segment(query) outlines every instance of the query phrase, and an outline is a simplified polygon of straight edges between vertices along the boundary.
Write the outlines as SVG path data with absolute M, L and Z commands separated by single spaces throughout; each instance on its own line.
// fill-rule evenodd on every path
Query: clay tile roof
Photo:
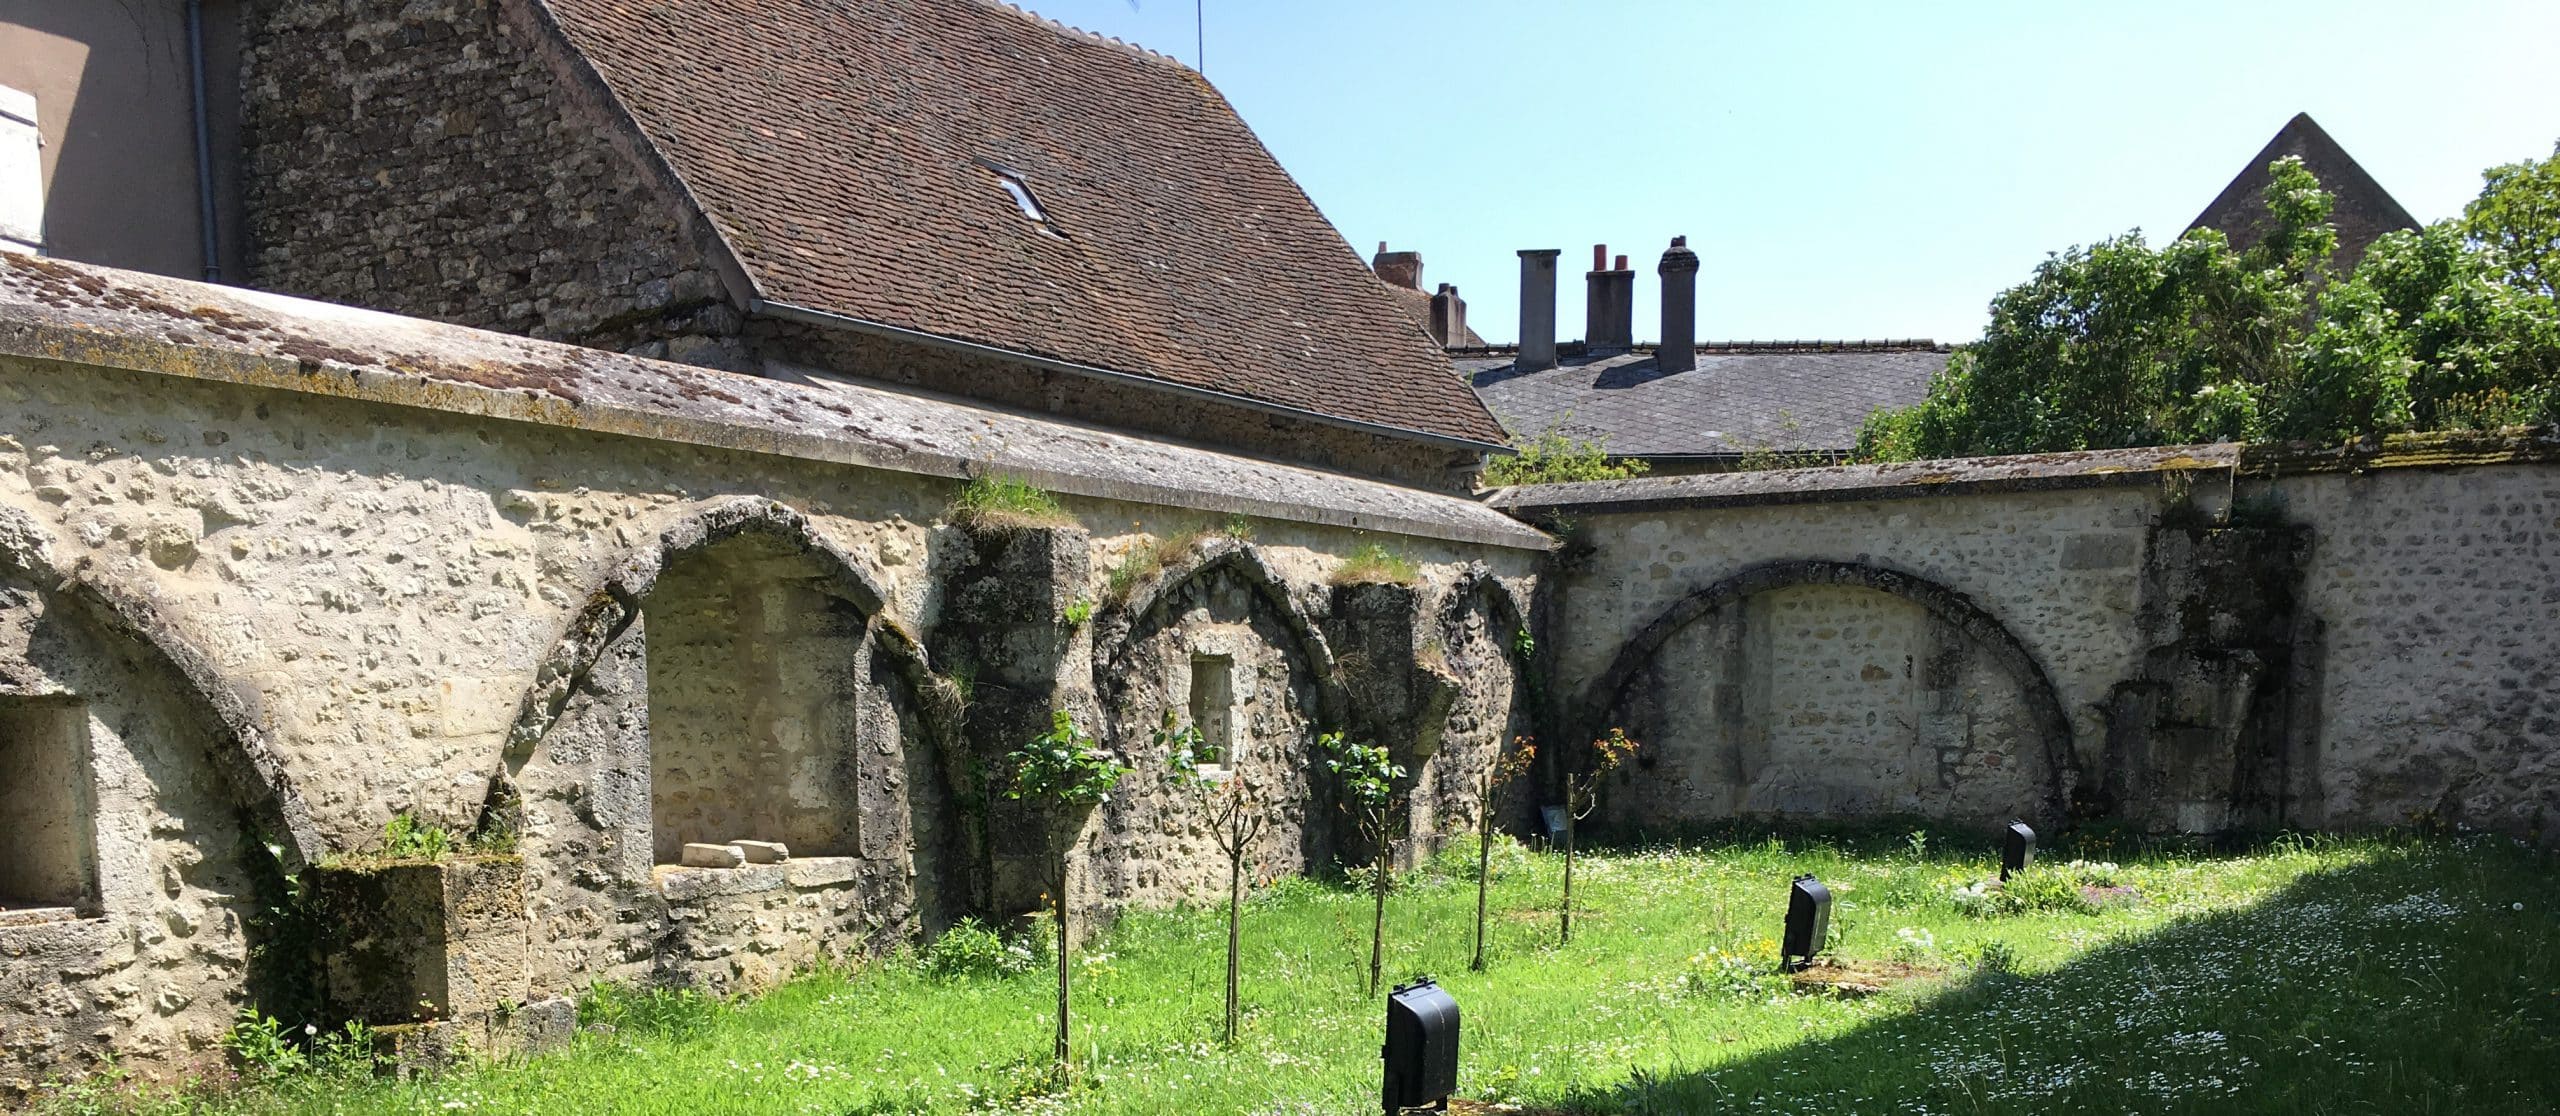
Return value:
M 764 300 L 1349 419 L 1468 441 L 1500 442 L 1501 430 L 1431 344 L 1212 85 L 1172 59 L 979 0 L 545 0 L 566 39 L 599 73 L 731 247 Z M 1001 184 L 1001 173 L 1015 173 L 1049 220 L 1027 218 Z

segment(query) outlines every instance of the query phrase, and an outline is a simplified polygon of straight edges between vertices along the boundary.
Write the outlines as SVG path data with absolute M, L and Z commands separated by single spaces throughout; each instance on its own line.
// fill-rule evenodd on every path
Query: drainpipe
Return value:
M 214 283 L 221 282 L 214 174 L 212 166 L 202 0 L 188 0 L 185 11 L 186 30 L 192 77 L 192 109 L 196 160 L 203 280 Z

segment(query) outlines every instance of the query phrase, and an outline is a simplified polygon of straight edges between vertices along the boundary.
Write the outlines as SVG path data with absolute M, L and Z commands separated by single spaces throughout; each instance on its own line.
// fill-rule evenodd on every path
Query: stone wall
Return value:
M 2546 440 L 2404 439 L 2348 456 L 2212 447 L 1569 485 L 1506 492 L 1496 502 L 1571 528 L 1548 627 L 1568 740 L 1622 724 L 1650 747 L 1612 782 L 1613 821 L 1655 827 L 1761 815 L 1846 819 L 1910 813 L 1980 825 L 2002 816 L 2118 818 L 2167 831 L 2450 824 L 2545 837 L 2559 808 L 2560 712 L 2547 697 L 2560 650 L 2560 596 L 2550 546 L 2560 528 L 2560 456 Z
M 48 1077 L 78 1076 L 114 1057 L 131 1065 L 182 1066 L 218 1057 L 213 1046 L 252 989 L 253 919 L 264 904 L 253 863 L 261 833 L 243 827 L 244 799 L 217 761 L 221 727 L 179 697 L 188 683 L 153 646 L 120 630 L 111 611 L 66 589 L 62 570 L 22 512 L 0 511 L 0 725 L 10 757 L 0 823 L 10 833 L 12 867 L 0 885 L 0 1099 Z
M 619 127 L 599 84 L 573 64 L 523 0 L 274 0 L 252 5 L 244 17 L 242 91 L 245 205 L 253 248 L 250 282 L 264 288 L 421 317 L 722 367 L 746 367 L 737 313 L 699 238 L 704 232 Z
M 1101 906 L 1176 901 L 1223 881 L 1198 829 L 1198 800 L 1173 790 L 1147 731 L 1169 704 L 1189 714 L 1189 670 L 1200 656 L 1225 656 L 1240 763 L 1268 762 L 1287 818 L 1255 857 L 1262 877 L 1318 866 L 1335 851 L 1329 790 L 1310 778 L 1313 731 L 1417 724 L 1448 713 L 1429 693 L 1465 688 L 1476 724 L 1507 720 L 1513 663 L 1499 656 L 1422 657 L 1460 584 L 1526 599 L 1543 539 L 1457 498 L 874 389 L 753 379 L 232 292 L 153 281 L 115 292 L 85 273 L 3 260 L 0 314 L 0 517 L 22 637 L 0 643 L 0 697 L 88 702 L 97 876 L 95 899 L 35 928 L 0 926 L 16 1007 L 0 1009 L 0 1060 L 23 1079 L 110 1048 L 141 1072 L 169 1072 L 203 1051 L 243 999 L 300 1010 L 250 980 L 252 880 L 380 845 L 395 814 L 474 840 L 512 841 L 522 891 L 519 939 L 528 1002 L 611 981 L 748 989 L 827 957 L 887 950 L 971 912 L 1015 913 L 1038 896 L 1006 873 L 1046 849 L 1001 802 L 1002 757 L 1063 708 L 1142 768 L 1121 796 L 1086 819 L 1073 855 L 1078 890 Z M 1007 535 L 945 521 L 963 471 L 1000 466 L 1060 492 L 1063 520 Z M 1396 606 L 1351 620 L 1335 572 L 1372 545 L 1410 557 L 1416 583 L 1375 589 Z M 669 863 L 679 841 L 780 838 L 801 854 L 784 864 L 710 869 Z M 348 971 L 365 933 L 320 914 L 311 941 L 276 955 L 313 972 Z M 1372 671 L 1424 705 L 1351 714 L 1327 690 Z M 42 636 L 74 605 L 98 614 L 94 640 Z M 1369 658 L 1345 666 L 1327 648 L 1356 629 Z M 78 804 L 33 807 L 50 826 Z

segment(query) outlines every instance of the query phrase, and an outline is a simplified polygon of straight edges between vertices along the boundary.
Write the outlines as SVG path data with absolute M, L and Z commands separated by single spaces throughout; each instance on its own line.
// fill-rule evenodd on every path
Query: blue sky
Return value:
M 2138 227 L 2156 239 L 2176 235 L 2295 111 L 2308 111 L 2421 221 L 2456 215 L 2488 165 L 2548 156 L 2560 134 L 2560 1 L 2393 3 L 2335 0 L 2108 3 L 1607 3 L 1206 0 L 1206 72 L 1364 258 L 1380 240 L 1424 253 L 1426 284 L 1458 283 L 1478 332 L 1497 342 L 1514 338 L 1518 248 L 1561 247 L 1570 278 L 1604 240 L 1639 268 L 1637 336 L 1653 336 L 1654 262 L 1672 234 L 1685 234 L 1702 256 L 1700 336 L 1723 339 L 1977 336 L 1988 300 L 2052 251 Z M 1026 0 L 1031 8 L 1061 21 L 1195 60 L 1192 0 Z M 1568 277 L 1559 331 L 1580 335 L 1579 286 Z

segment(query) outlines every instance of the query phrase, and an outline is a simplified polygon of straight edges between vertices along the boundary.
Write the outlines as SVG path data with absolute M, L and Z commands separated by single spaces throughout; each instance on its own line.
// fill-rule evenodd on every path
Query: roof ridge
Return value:
M 1067 37 L 1118 49 L 1145 59 L 1169 63 L 1186 72 L 1198 72 L 1174 56 L 1146 47 L 1141 44 L 1087 30 L 1041 14 L 1009 0 L 970 0 L 985 7 L 1004 10 Z
M 1819 339 L 1698 341 L 1694 346 L 1697 350 L 1745 352 L 1818 350 L 1827 351 L 1950 351 L 1953 345 L 1927 338 L 1879 339 Z M 1451 356 L 1507 355 L 1518 353 L 1518 343 L 1449 348 Z M 1557 344 L 1558 352 L 1578 354 L 1587 350 L 1587 342 L 1569 341 Z M 1659 342 L 1637 342 L 1627 351 L 1648 352 L 1658 349 Z

